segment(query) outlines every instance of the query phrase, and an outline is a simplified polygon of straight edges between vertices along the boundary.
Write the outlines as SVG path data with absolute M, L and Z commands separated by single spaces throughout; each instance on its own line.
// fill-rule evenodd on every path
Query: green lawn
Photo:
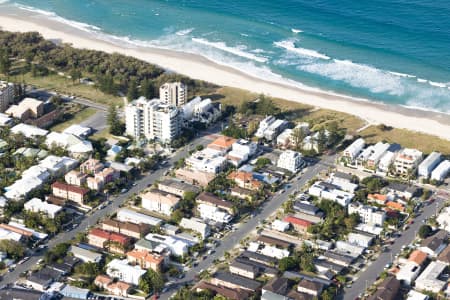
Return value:
M 122 106 L 123 102 L 122 98 L 115 96 L 108 95 L 104 93 L 97 89 L 93 86 L 83 84 L 75 83 L 71 80 L 59 75 L 51 75 L 43 77 L 32 77 L 30 73 L 24 75 L 24 81 L 28 84 L 34 85 L 34 86 L 59 92 L 61 93 L 73 95 L 85 98 L 98 103 L 109 105 L 110 103 L 114 103 L 117 105 Z
M 73 115 L 73 117 L 66 121 L 62 123 L 60 123 L 50 128 L 52 129 L 49 130 L 61 132 L 65 129 L 74 124 L 78 124 L 85 120 L 94 115 L 97 111 L 96 109 L 90 107 L 86 107 L 81 110 L 77 113 Z

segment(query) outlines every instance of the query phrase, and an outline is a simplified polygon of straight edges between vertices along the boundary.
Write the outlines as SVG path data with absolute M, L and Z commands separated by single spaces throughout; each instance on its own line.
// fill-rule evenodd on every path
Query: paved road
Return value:
M 80 123 L 81 126 L 89 127 L 97 132 L 99 132 L 107 128 L 107 124 L 106 120 L 107 116 L 107 112 L 106 112 L 102 110 L 98 110 L 95 114 Z
M 205 270 L 210 267 L 215 259 L 218 259 L 223 257 L 225 253 L 233 249 L 239 242 L 250 234 L 262 221 L 267 219 L 271 215 L 285 202 L 289 199 L 289 195 L 296 192 L 295 191 L 303 186 L 320 172 L 329 168 L 329 164 L 335 160 L 335 156 L 328 156 L 314 165 L 309 167 L 307 171 L 300 177 L 300 179 L 292 183 L 290 188 L 286 190 L 283 194 L 277 194 L 268 201 L 262 205 L 261 210 L 254 218 L 250 218 L 246 223 L 241 223 L 237 230 L 225 236 L 220 245 L 215 249 L 215 253 L 209 256 L 204 260 L 199 262 L 197 266 L 192 268 L 185 274 L 185 278 L 176 281 L 170 290 L 160 295 L 160 299 L 164 300 L 169 299 L 176 289 L 186 284 L 194 283 L 195 277 L 201 270 Z
M 47 244 L 49 249 L 60 243 L 69 242 L 74 239 L 77 233 L 84 232 L 91 226 L 95 225 L 100 220 L 104 218 L 108 215 L 112 215 L 132 194 L 136 193 L 136 194 L 148 187 L 149 184 L 152 184 L 162 176 L 179 159 L 187 156 L 189 147 L 186 147 L 174 153 L 176 154 L 169 160 L 169 164 L 162 168 L 145 176 L 141 179 L 136 181 L 136 185 L 131 188 L 128 192 L 119 195 L 115 197 L 111 197 L 112 203 L 105 208 L 100 210 L 96 210 L 85 217 L 78 227 L 68 232 L 64 232 L 59 234 L 50 240 Z M 46 250 L 36 253 L 34 253 L 29 260 L 22 264 L 17 266 L 15 270 L 5 275 L 1 283 L 6 284 L 14 283 L 22 272 L 29 270 L 42 258 Z M 207 135 L 202 135 L 191 142 L 195 145 L 206 145 L 212 141 Z
M 422 221 L 429 218 L 438 212 L 444 203 L 444 199 L 438 199 L 433 203 L 424 207 L 423 212 L 417 217 L 415 219 L 414 223 L 410 225 L 408 229 L 402 233 L 400 237 L 396 239 L 394 244 L 390 246 L 388 250 L 380 254 L 376 261 L 373 262 L 367 269 L 362 272 L 349 289 L 345 289 L 343 297 L 344 300 L 353 300 L 358 297 L 360 293 L 364 293 L 367 287 L 368 287 L 374 283 L 379 275 L 383 272 L 384 268 L 387 264 L 392 263 L 396 255 L 400 253 L 402 245 L 408 245 L 413 242 L 420 226 L 424 224 Z

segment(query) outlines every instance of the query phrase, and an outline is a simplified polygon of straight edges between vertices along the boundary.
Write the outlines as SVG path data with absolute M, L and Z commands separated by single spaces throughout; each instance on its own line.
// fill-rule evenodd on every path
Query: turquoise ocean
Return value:
M 392 104 L 450 113 L 450 1 L 443 0 L 238 0 L 47 0 L 0 0 L 0 9 L 13 6 L 21 10 L 30 11 L 97 35 L 101 38 L 122 45 L 136 45 L 169 49 L 201 55 L 217 63 L 230 66 L 243 72 L 268 80 L 287 83 L 291 85 L 303 85 L 331 92 Z

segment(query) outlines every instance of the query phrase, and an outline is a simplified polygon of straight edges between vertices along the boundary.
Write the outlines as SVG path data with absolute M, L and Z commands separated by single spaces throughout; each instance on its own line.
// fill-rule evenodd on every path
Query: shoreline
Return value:
M 47 39 L 60 41 L 71 45 L 76 48 L 83 48 L 102 51 L 109 53 L 115 52 L 137 58 L 159 66 L 167 70 L 182 74 L 192 78 L 207 81 L 222 86 L 228 86 L 265 94 L 270 96 L 326 109 L 347 113 L 358 117 L 373 125 L 383 124 L 397 128 L 426 133 L 450 140 L 450 118 L 447 114 L 402 106 L 373 102 L 367 99 L 359 99 L 348 96 L 334 94 L 306 87 L 303 89 L 286 84 L 268 81 L 251 76 L 231 67 L 218 64 L 198 55 L 157 48 L 139 47 L 122 47 L 94 36 L 93 34 L 32 12 L 6 12 L 0 13 L 0 29 L 15 32 L 37 31 Z

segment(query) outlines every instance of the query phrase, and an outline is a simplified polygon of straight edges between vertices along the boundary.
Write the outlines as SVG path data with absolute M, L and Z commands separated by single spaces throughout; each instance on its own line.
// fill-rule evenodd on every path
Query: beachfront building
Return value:
M 290 150 L 285 150 L 280 156 L 277 163 L 277 167 L 288 170 L 294 174 L 298 172 L 301 168 L 303 164 L 303 162 L 302 155 L 298 152 L 297 152 Z
M 420 164 L 418 167 L 418 176 L 426 178 L 430 177 L 431 173 L 438 165 L 441 161 L 442 160 L 442 156 L 440 153 L 436 152 L 431 152 L 433 153 L 429 154 L 427 158 L 422 162 Z
M 0 81 L 0 113 L 2 113 L 6 111 L 11 103 L 13 103 L 14 99 L 14 84 L 3 81 Z
M 140 98 L 128 104 L 125 109 L 126 127 L 126 133 L 137 139 L 144 138 L 151 140 L 156 140 L 165 143 L 169 143 L 180 134 L 182 126 L 182 115 L 180 110 L 175 106 L 163 103 L 158 99 L 149 100 L 144 97 L 140 97 Z
M 431 179 L 439 182 L 443 181 L 447 176 L 450 171 L 450 161 L 448 160 L 446 160 L 442 162 L 432 171 L 431 175 Z
M 24 98 L 20 103 L 10 106 L 5 112 L 6 114 L 18 119 L 24 121 L 30 118 L 37 118 L 41 117 L 44 113 L 44 104 L 43 102 L 33 98 Z
M 232 144 L 232 150 L 228 153 L 227 158 L 230 163 L 237 167 L 241 165 L 241 164 L 245 162 L 256 153 L 257 149 L 257 144 L 244 139 L 240 139 L 238 140 Z
M 394 167 L 394 173 L 398 175 L 407 176 L 415 171 L 417 167 L 422 160 L 423 156 L 422 152 L 416 149 L 404 148 L 397 155 L 393 163 Z
M 272 116 L 268 116 L 260 122 L 259 127 L 256 133 L 255 134 L 256 137 L 260 138 L 264 138 L 268 141 L 272 141 L 273 140 L 287 127 L 288 123 L 287 121 L 278 119 Z
M 364 139 L 360 138 L 359 138 L 346 148 L 343 153 L 343 158 L 344 158 L 348 161 L 346 162 L 352 163 L 361 152 L 363 149 L 365 145 L 365 143 Z
M 173 83 L 167 83 L 163 84 L 160 88 L 160 99 L 162 103 L 167 104 L 174 106 L 179 107 L 187 103 L 188 91 L 186 85 L 181 82 L 175 82 Z
M 372 146 L 370 146 L 371 149 L 369 157 L 366 159 L 365 163 L 365 167 L 369 169 L 375 170 L 376 167 L 378 163 L 383 156 L 388 150 L 390 148 L 390 144 L 381 142 L 378 142 L 378 143 Z

